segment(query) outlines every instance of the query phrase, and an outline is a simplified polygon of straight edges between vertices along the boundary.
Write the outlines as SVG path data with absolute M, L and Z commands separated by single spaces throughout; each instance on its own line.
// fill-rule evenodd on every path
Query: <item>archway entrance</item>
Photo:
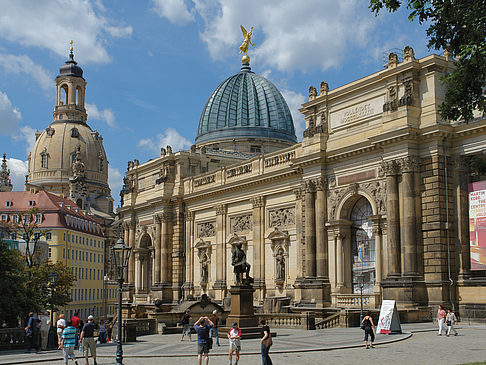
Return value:
M 375 239 L 372 228 L 372 222 L 368 217 L 373 214 L 371 203 L 365 197 L 361 197 L 356 202 L 351 212 L 351 219 L 352 223 L 351 230 L 352 275 L 353 293 L 360 293 L 362 288 L 363 294 L 372 294 L 375 281 Z

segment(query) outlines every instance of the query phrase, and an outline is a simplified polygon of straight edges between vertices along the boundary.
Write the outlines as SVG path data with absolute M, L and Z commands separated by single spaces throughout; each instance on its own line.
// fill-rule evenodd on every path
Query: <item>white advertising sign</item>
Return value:
M 398 313 L 396 308 L 396 304 L 395 300 L 383 300 L 382 303 L 379 318 L 376 329 L 376 334 L 381 334 L 400 333 L 402 332 L 399 318 Z

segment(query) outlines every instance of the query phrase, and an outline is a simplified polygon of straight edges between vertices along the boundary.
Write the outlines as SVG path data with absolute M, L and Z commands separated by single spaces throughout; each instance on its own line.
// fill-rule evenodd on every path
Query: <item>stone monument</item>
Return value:
M 245 338 L 254 337 L 251 335 L 258 332 L 258 321 L 254 314 L 253 305 L 253 294 L 254 290 L 252 285 L 253 279 L 249 274 L 251 266 L 250 264 L 246 262 L 246 255 L 242 248 L 242 244 L 238 243 L 232 255 L 232 261 L 231 263 L 234 268 L 235 278 L 235 285 L 231 285 L 230 292 L 231 296 L 230 313 L 226 320 L 227 326 L 233 322 L 237 322 L 239 327 L 242 328 L 242 333 Z

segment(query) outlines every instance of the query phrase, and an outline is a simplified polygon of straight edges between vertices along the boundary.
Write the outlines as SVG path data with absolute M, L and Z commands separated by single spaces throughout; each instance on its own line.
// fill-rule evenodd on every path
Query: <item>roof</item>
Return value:
M 44 191 L 40 191 L 36 193 L 32 193 L 28 191 L 17 191 L 13 192 L 0 192 L 0 214 L 11 214 L 29 211 L 31 208 L 37 208 L 40 213 L 57 213 L 59 219 L 49 218 L 45 217 L 44 221 L 38 226 L 43 227 L 63 227 L 74 230 L 85 232 L 90 234 L 101 235 L 101 231 L 90 230 L 89 223 L 94 224 L 95 226 L 100 225 L 100 221 L 90 214 L 84 211 L 71 200 L 52 193 Z M 79 224 L 70 224 L 71 221 L 78 223 L 88 223 L 87 225 Z M 12 203 L 7 207 L 7 201 Z
M 285 100 L 277 88 L 269 81 L 263 77 L 252 72 L 248 64 L 243 64 L 241 71 L 222 82 L 211 95 L 204 108 L 201 115 L 196 140 L 196 144 L 206 143 L 212 141 L 245 138 L 258 138 L 282 140 L 297 143 L 292 116 Z

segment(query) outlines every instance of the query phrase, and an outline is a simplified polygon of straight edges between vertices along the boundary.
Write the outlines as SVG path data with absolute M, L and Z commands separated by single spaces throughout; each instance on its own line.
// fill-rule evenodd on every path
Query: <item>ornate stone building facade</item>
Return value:
M 264 298 L 274 296 L 291 298 L 292 303 L 337 308 L 358 308 L 361 290 L 367 307 L 377 307 L 382 299 L 396 299 L 400 308 L 430 307 L 440 303 L 453 303 L 462 309 L 486 307 L 486 289 L 481 274 L 470 272 L 467 204 L 468 162 L 471 157 L 481 155 L 486 134 L 486 119 L 480 118 L 468 123 L 442 121 L 437 109 L 445 93 L 439 79 L 454 66 L 446 57 L 434 55 L 415 60 L 412 48 L 407 47 L 403 63 L 392 56 L 386 69 L 330 91 L 326 82 L 321 83 L 319 94 L 314 86 L 309 89 L 309 100 L 300 109 L 307 120 L 302 142 L 289 145 L 286 139 L 279 150 L 274 148 L 253 155 L 248 147 L 253 141 L 247 136 L 239 139 L 239 147 L 233 150 L 210 148 L 207 140 L 186 151 L 164 154 L 146 163 L 130 162 L 126 173 L 121 214 L 126 241 L 134 248 L 129 270 L 126 300 L 135 304 L 150 304 L 157 298 L 168 304 L 207 294 L 219 302 L 227 298 L 234 277 L 230 263 L 232 249 L 237 242 L 243 243 L 255 282 L 255 304 L 261 303 Z M 225 137 L 232 122 L 228 119 L 217 126 Z M 286 133 L 294 132 L 280 124 Z

